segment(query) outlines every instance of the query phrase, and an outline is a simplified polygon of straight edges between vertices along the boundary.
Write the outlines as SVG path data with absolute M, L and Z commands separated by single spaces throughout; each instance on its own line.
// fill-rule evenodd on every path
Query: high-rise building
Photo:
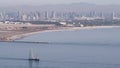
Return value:
M 23 21 L 26 21 L 27 19 L 27 15 L 23 13 L 22 18 Z
M 49 17 L 49 14 L 46 10 L 44 13 L 44 17 L 46 21 Z
M 54 19 L 56 18 L 56 14 L 53 10 L 51 13 L 51 18 Z

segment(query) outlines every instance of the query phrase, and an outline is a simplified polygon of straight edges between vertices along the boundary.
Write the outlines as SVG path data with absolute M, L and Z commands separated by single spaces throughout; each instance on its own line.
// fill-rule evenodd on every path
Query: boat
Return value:
M 34 55 L 32 50 L 30 50 L 29 55 L 29 59 L 27 60 L 32 61 L 40 61 L 40 59 L 38 57 Z
M 40 61 L 40 60 L 36 58 L 37 59 L 27 59 L 30 61 Z

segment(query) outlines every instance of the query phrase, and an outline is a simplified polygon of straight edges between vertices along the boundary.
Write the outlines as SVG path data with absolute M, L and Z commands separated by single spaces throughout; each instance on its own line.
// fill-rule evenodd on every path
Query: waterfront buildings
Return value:
M 116 13 L 111 13 L 107 14 L 100 12 L 102 13 L 98 13 L 94 11 L 93 12 L 89 12 L 85 13 L 79 12 L 75 11 L 77 12 L 74 11 L 74 12 L 69 11 L 71 12 L 64 12 L 50 11 L 42 11 L 28 12 L 24 12 L 19 11 L 15 12 L 14 13 L 12 12 L 8 12 L 10 13 L 6 12 L 0 12 L 0 21 L 63 21 L 78 20 L 90 20 L 105 19 L 109 19 L 110 20 L 115 19 L 120 20 L 120 14 Z

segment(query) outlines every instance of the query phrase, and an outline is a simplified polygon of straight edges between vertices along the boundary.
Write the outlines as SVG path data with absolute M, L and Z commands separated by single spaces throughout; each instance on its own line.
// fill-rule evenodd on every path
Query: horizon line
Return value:
M 35 4 L 37 5 L 33 4 L 16 4 L 18 5 L 14 4 L 3 5 L 1 4 L 0 6 L 3 7 L 7 7 L 18 6 L 16 7 L 21 6 L 48 6 L 61 5 L 67 5 L 78 4 L 85 5 L 83 4 L 93 5 L 97 5 L 95 6 L 99 5 L 103 6 L 101 5 L 105 6 L 114 5 L 112 6 L 116 5 L 120 5 L 120 4 L 113 4 L 115 3 L 109 4 L 98 4 L 94 3 L 82 2 L 74 2 L 72 3 L 60 3 L 56 4 L 58 3 L 54 4 L 40 4 L 42 5 Z

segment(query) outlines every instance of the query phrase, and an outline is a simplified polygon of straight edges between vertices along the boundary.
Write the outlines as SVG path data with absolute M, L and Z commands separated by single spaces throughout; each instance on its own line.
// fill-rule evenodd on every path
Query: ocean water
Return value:
M 38 42 L 49 42 L 47 43 L 37 43 L 13 42 L 0 42 L 0 68 L 120 68 L 120 28 L 104 28 L 100 29 L 96 29 L 78 30 L 61 31 L 55 32 L 49 32 L 32 35 L 16 41 L 21 41 Z M 40 62 L 32 61 L 25 60 L 29 58 L 29 51 L 32 49 L 34 53 L 34 54 L 38 56 L 40 58 Z

